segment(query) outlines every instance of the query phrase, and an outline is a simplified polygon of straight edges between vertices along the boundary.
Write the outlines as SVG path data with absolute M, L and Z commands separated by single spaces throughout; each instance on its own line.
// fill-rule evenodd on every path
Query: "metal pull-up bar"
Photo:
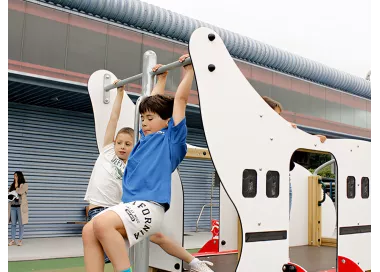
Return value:
M 150 71 L 150 73 L 152 76 L 164 73 L 165 72 L 183 66 L 187 66 L 185 65 L 191 64 L 191 60 L 192 59 L 188 58 L 183 62 L 176 61 L 163 66 L 159 68 L 156 72 Z M 104 87 L 104 91 L 107 92 L 112 89 L 120 87 L 127 84 L 138 80 L 142 78 L 143 74 L 141 73 L 125 79 L 124 79 L 120 81 L 116 84 L 110 84 Z

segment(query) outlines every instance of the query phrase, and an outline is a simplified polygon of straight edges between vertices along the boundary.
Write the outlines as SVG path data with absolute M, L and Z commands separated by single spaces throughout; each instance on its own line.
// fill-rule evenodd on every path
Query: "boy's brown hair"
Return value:
M 262 97 L 267 104 L 273 109 L 276 109 L 274 108 L 279 107 L 282 113 L 283 109 L 283 108 L 281 104 L 277 101 L 271 98 L 266 96 L 262 96 Z
M 118 135 L 123 133 L 128 134 L 132 137 L 133 140 L 134 138 L 134 129 L 133 129 L 129 127 L 124 127 L 120 129 L 117 133 L 115 138 L 117 138 Z
M 140 104 L 139 109 L 140 114 L 142 114 L 148 112 L 156 113 L 164 120 L 168 119 L 172 117 L 174 102 L 174 98 L 169 96 L 157 94 L 159 95 L 149 96 L 143 99 Z

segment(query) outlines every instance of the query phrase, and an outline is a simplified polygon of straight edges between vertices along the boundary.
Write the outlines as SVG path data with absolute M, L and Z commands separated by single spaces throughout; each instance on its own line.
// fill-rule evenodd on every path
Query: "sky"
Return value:
M 370 0 L 267 0 L 235 0 L 231 1 L 219 0 L 194 0 L 190 1 L 178 0 L 142 0 L 142 1 L 185 15 L 249 37 L 302 56 L 325 64 L 329 66 L 349 73 L 364 78 L 371 67 L 371 4 Z

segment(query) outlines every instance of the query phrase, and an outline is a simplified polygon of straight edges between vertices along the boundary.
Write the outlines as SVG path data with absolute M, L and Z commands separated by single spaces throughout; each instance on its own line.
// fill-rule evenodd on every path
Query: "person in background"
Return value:
M 11 223 L 11 240 L 8 245 L 11 246 L 16 244 L 15 240 L 16 238 L 16 223 L 19 222 L 19 240 L 17 244 L 18 246 L 22 246 L 22 242 L 24 230 L 24 225 L 28 223 L 28 204 L 27 197 L 28 185 L 25 180 L 23 173 L 20 171 L 16 171 L 14 174 L 14 180 L 10 187 L 8 191 L 8 222 Z

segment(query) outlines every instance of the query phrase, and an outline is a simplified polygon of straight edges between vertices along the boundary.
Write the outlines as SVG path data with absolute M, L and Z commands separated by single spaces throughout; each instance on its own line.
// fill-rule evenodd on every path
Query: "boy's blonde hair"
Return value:
M 283 108 L 281 104 L 277 101 L 271 98 L 266 96 L 262 96 L 262 97 L 267 104 L 273 109 L 276 109 L 274 108 L 279 107 L 282 113 L 283 109 Z
M 124 133 L 129 134 L 132 138 L 133 140 L 134 138 L 134 129 L 133 129 L 129 127 L 124 127 L 120 129 L 117 133 L 115 138 L 117 138 L 118 135 Z

